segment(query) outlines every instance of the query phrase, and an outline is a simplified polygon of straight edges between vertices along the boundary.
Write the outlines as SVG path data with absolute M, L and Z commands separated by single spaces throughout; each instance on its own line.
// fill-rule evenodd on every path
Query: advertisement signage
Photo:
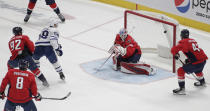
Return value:
M 127 1 L 142 5 L 158 10 L 162 11 L 176 15 L 191 19 L 197 21 L 210 25 L 210 0 L 125 0 Z

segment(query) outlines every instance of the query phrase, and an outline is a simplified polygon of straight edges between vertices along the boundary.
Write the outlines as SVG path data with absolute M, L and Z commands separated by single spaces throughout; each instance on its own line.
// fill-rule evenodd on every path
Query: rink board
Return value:
M 128 83 L 135 84 L 142 84 L 152 82 L 169 78 L 175 76 L 175 74 L 167 71 L 163 69 L 157 68 L 157 72 L 156 74 L 152 76 L 142 75 L 135 75 L 123 73 L 119 71 L 114 71 L 112 68 L 112 59 L 109 59 L 99 71 L 97 71 L 100 66 L 104 63 L 106 59 L 102 59 L 98 60 L 92 61 L 85 63 L 81 64 L 81 68 L 86 72 L 96 77 L 101 79 L 113 81 L 118 82 Z

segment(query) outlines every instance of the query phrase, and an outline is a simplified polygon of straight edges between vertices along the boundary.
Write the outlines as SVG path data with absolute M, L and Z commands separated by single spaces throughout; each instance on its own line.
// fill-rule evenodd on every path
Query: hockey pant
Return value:
M 34 100 L 31 100 L 25 103 L 14 103 L 8 100 L 7 100 L 5 104 L 4 111 L 16 111 L 17 106 L 21 106 L 24 110 L 25 111 L 37 111 L 37 109 L 33 101 Z
M 59 62 L 58 61 L 57 57 L 54 50 L 52 46 L 36 46 L 35 49 L 33 57 L 35 62 L 37 65 L 38 66 L 40 67 L 40 64 L 39 59 L 44 56 L 46 56 L 46 57 L 53 66 L 57 73 L 58 71 L 58 73 L 62 72 L 62 68 Z
M 23 58 L 25 60 L 29 62 L 29 65 L 28 70 L 29 68 L 31 72 L 34 72 L 32 73 L 38 77 L 42 74 L 41 72 L 35 63 L 31 56 L 27 56 Z M 21 59 L 17 58 L 13 60 L 8 60 L 8 70 L 13 68 L 17 68 L 18 66 L 19 60 Z
M 206 61 L 203 62 L 198 64 L 186 64 L 182 67 L 178 68 L 177 72 L 178 74 L 178 80 L 180 81 L 184 81 L 185 77 L 185 73 L 191 74 L 189 73 L 195 73 L 197 77 L 199 80 L 202 79 L 203 79 L 203 73 L 202 72 L 204 67 L 206 63 Z

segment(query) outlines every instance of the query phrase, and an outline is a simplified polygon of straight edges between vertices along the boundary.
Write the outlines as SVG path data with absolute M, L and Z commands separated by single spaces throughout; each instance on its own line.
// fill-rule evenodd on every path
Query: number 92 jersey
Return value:
M 38 46 L 50 46 L 50 45 L 55 49 L 59 48 L 58 47 L 58 43 L 59 33 L 57 29 L 52 27 L 47 27 L 49 28 L 44 28 L 40 34 L 39 33 L 39 38 L 36 42 L 35 45 Z
M 24 35 L 20 35 L 12 37 L 8 43 L 10 51 L 11 51 L 12 55 L 10 58 L 12 60 L 14 60 L 17 56 L 22 54 L 25 47 L 27 47 L 29 49 L 30 53 L 33 53 L 35 49 L 34 47 L 34 43 L 30 40 L 28 36 Z
M 17 69 L 10 69 L 7 73 L 3 80 L 2 81 L 0 89 L 0 93 L 1 92 L 5 91 L 5 89 L 8 84 L 10 85 L 7 98 L 11 101 L 15 103 L 23 103 L 27 102 L 32 99 L 31 93 L 34 96 L 38 95 L 37 94 L 37 88 L 35 80 L 35 76 L 30 72 L 28 71 L 24 71 Z

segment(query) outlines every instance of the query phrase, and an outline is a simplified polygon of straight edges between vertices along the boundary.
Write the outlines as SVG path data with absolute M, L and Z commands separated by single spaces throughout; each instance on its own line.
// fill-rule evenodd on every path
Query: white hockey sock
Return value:
M 59 73 L 62 72 L 62 68 L 60 64 L 58 63 L 60 62 L 55 62 L 57 63 L 52 64 L 54 68 L 56 71 L 57 72 Z

